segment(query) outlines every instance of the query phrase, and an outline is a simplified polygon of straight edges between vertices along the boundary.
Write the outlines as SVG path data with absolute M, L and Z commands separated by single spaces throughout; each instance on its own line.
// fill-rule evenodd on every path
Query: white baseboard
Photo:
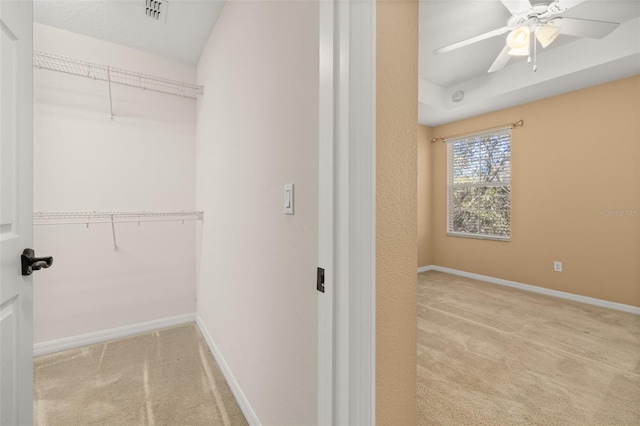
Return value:
M 560 298 L 625 312 L 640 315 L 640 307 L 633 306 L 599 299 L 535 286 L 488 276 L 453 269 L 434 265 L 431 265 L 418 268 L 418 273 L 433 270 L 496 284 Z
M 196 322 L 212 353 L 226 380 L 231 390 L 249 425 L 254 426 L 260 426 L 261 424 L 256 414 L 242 390 L 217 346 L 211 336 L 201 318 L 197 313 L 196 316 Z
M 120 338 L 144 333 L 163 328 L 178 325 L 195 321 L 196 317 L 195 313 L 188 314 L 139 323 L 95 332 L 34 344 L 33 355 L 37 356 L 99 343 Z

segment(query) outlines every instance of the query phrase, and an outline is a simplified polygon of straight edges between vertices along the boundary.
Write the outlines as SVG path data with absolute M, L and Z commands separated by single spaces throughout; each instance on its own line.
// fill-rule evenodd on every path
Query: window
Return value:
M 500 130 L 448 140 L 448 235 L 505 240 L 510 239 L 510 179 L 511 129 Z

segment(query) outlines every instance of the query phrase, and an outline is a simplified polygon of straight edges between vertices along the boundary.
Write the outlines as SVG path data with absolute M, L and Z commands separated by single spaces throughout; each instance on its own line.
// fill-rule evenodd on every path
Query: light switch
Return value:
M 294 215 L 294 183 L 284 184 L 284 213 L 288 215 Z

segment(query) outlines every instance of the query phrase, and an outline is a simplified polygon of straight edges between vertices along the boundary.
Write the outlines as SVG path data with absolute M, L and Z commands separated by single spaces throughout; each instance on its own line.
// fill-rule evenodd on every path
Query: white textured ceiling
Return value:
M 149 52 L 187 63 L 196 64 L 224 5 L 224 0 L 169 0 L 166 21 L 155 21 L 145 16 L 145 0 L 34 0 L 34 21 L 40 23 Z
M 622 78 L 640 73 L 640 0 L 585 0 L 562 16 L 619 22 L 620 26 L 605 38 L 597 40 L 562 35 L 546 49 L 538 49 L 538 71 L 534 72 L 524 58 L 513 58 L 505 68 L 492 74 L 486 72 L 505 43 L 505 34 L 449 52 L 435 55 L 433 49 L 504 26 L 511 15 L 500 0 L 420 0 L 419 123 L 433 126 Z M 144 13 L 145 0 L 34 0 L 34 21 L 40 23 L 124 45 L 195 65 L 223 7 L 225 0 L 169 0 L 166 22 L 150 20 Z M 464 99 L 457 103 L 451 100 L 452 93 L 460 90 L 464 92 Z M 551 0 L 533 0 L 533 3 L 546 3 Z
M 488 39 L 447 53 L 433 54 L 434 49 L 504 26 L 511 15 L 500 0 L 420 0 L 420 67 L 419 120 L 422 124 L 434 126 L 493 111 L 626 77 L 640 73 L 640 0 L 587 0 L 567 11 L 561 16 L 617 22 L 622 24 L 605 38 L 597 40 L 561 35 L 546 49 L 538 48 L 537 69 L 536 73 L 524 58 L 512 58 L 504 69 L 490 74 L 486 72 L 504 45 L 507 34 Z M 458 103 L 451 101 L 452 94 L 459 90 L 464 92 L 464 99 Z M 551 1 L 533 0 L 533 4 L 542 3 L 547 4 Z

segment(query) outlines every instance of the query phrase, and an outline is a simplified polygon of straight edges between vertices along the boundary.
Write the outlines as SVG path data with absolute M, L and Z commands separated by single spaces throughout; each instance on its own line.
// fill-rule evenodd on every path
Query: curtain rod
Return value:
M 451 139 L 466 136 L 470 136 L 488 131 L 501 129 L 508 128 L 512 129 L 518 127 L 524 127 L 524 120 L 520 120 L 512 123 L 508 123 L 504 125 L 487 128 L 468 133 L 459 134 L 451 136 L 445 137 L 432 138 L 431 142 L 433 143 L 439 141 L 443 142 L 447 140 L 447 139 Z

